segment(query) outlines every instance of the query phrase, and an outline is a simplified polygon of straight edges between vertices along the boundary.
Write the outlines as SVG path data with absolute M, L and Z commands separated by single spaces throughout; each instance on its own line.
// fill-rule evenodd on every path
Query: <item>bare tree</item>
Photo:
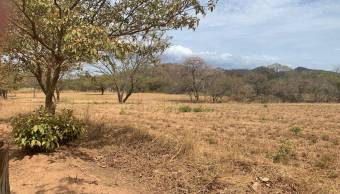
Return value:
M 200 98 L 200 94 L 203 90 L 206 73 L 207 66 L 205 62 L 202 58 L 198 57 L 194 56 L 196 57 L 190 57 L 185 60 L 184 65 L 185 66 L 183 74 L 184 82 L 185 85 L 186 83 L 186 89 L 191 99 L 192 99 L 192 95 L 197 103 L 198 102 Z
M 139 75 L 147 66 L 158 63 L 160 55 L 168 45 L 167 40 L 163 38 L 163 34 L 152 34 L 152 36 L 133 37 L 132 39 L 128 40 L 130 46 L 130 50 L 123 55 L 120 55 L 115 52 L 110 51 L 102 53 L 101 59 L 98 64 L 93 65 L 99 72 L 109 76 L 113 82 L 113 86 L 116 90 L 119 103 L 125 103 L 128 99 L 134 92 L 137 86 L 140 82 Z
M 209 95 L 214 103 L 221 102 L 223 97 L 226 93 L 226 91 L 230 89 L 228 83 L 228 79 L 226 75 L 222 70 L 216 69 L 210 69 L 212 70 L 207 70 L 207 75 L 205 79 L 204 87 L 205 89 L 205 93 Z

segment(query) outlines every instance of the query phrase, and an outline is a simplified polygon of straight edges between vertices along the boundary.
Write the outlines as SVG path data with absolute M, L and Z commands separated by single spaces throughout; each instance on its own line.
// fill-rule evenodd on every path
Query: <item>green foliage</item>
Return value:
M 191 110 L 193 109 L 189 106 L 185 105 L 186 106 L 180 106 L 179 108 L 179 112 L 183 112 L 184 113 L 193 111 Z
M 285 141 L 282 141 L 280 146 L 279 148 L 273 156 L 272 158 L 274 163 L 287 163 L 290 159 L 294 157 L 293 147 L 293 143 L 287 140 L 283 140 Z
M 203 106 L 191 108 L 190 106 L 186 105 L 184 106 L 180 106 L 179 108 L 179 112 L 193 112 L 197 113 L 202 112 L 211 112 L 213 111 L 212 109 L 201 107 Z
M 194 109 L 193 107 L 193 112 L 205 112 L 205 109 L 202 107 L 195 107 Z
M 299 133 L 303 132 L 303 128 L 299 127 L 294 127 L 289 130 L 296 135 L 301 134 Z
M 213 112 L 213 109 L 207 108 L 205 108 L 201 106 L 199 107 L 197 107 L 193 108 L 193 112 Z
M 49 114 L 48 112 L 41 108 L 40 109 L 32 113 L 24 115 L 20 115 L 14 118 L 11 123 L 16 144 L 17 144 L 24 149 L 31 151 L 45 152 L 49 152 L 54 150 L 61 145 L 76 139 L 80 137 L 85 131 L 85 130 L 81 122 L 78 121 L 73 115 L 73 110 L 64 110 L 60 113 L 53 115 Z

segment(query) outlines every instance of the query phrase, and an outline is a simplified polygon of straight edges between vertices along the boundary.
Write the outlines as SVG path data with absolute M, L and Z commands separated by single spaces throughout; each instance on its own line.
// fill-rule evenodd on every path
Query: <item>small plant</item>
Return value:
M 121 115 L 128 115 L 127 111 L 125 109 L 121 109 L 119 113 Z
M 303 132 L 303 128 L 298 127 L 294 127 L 289 130 L 294 133 L 296 135 L 301 134 L 299 133 Z
M 192 110 L 192 108 L 191 107 L 186 105 L 187 106 L 183 106 L 179 107 L 179 112 L 183 112 L 184 113 L 193 111 Z
M 11 123 L 16 144 L 17 144 L 22 148 L 30 151 L 41 152 L 48 152 L 53 151 L 61 145 L 59 144 L 64 144 L 80 137 L 85 131 L 83 124 L 76 119 L 73 115 L 73 111 L 69 110 L 63 110 L 62 112 L 55 115 L 51 115 L 42 108 L 32 113 L 24 115 L 20 115 L 14 118 Z
M 308 139 L 314 144 L 318 142 L 318 137 L 316 135 L 312 134 L 313 135 L 308 136 Z
M 195 107 L 194 109 L 193 107 L 193 112 L 205 112 L 206 110 L 204 108 L 200 107 Z
M 293 147 L 293 143 L 287 140 L 283 140 L 285 141 L 282 141 L 280 146 L 276 153 L 273 156 L 273 162 L 275 163 L 279 163 L 279 162 L 283 163 L 287 163 L 293 156 L 294 158 Z
M 330 139 L 329 135 L 325 134 L 321 136 L 321 139 L 324 141 L 330 141 Z
M 196 107 L 198 108 L 194 108 L 193 111 L 194 112 L 213 112 L 213 109 L 200 107 Z

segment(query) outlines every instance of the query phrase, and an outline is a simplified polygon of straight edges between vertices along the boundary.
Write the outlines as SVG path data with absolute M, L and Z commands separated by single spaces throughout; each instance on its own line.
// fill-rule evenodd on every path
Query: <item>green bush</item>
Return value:
M 191 112 L 192 110 L 193 109 L 189 106 L 182 106 L 180 107 L 179 108 L 179 112 Z
M 54 115 L 47 113 L 44 109 L 40 108 L 40 109 L 32 113 L 18 116 L 13 119 L 11 123 L 16 144 L 17 144 L 24 149 L 31 151 L 40 152 L 48 152 L 53 151 L 61 145 L 67 143 L 80 137 L 85 131 L 82 123 L 73 116 L 73 110 L 64 110 Z
M 197 113 L 204 112 L 212 112 L 213 110 L 214 109 L 204 108 L 202 106 L 198 107 L 192 108 L 191 107 L 186 105 L 187 106 L 180 106 L 179 108 L 179 112 L 185 112 L 183 113 L 189 112 L 193 112 Z
M 193 112 L 205 112 L 205 109 L 201 107 L 195 107 L 197 108 L 193 108 Z
M 302 132 L 303 132 L 303 128 L 298 127 L 294 127 L 289 130 L 292 132 L 296 135 L 297 135 Z
M 289 140 L 285 140 L 283 141 L 282 141 L 280 146 L 276 153 L 273 156 L 273 162 L 275 163 L 279 163 L 279 162 L 283 163 L 287 163 L 290 159 L 294 157 L 293 146 L 292 142 L 288 141 Z

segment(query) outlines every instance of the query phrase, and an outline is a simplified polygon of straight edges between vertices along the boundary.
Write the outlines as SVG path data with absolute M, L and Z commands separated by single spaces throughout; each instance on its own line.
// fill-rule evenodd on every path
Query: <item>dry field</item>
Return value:
M 247 104 L 233 103 L 211 104 L 207 103 L 193 104 L 187 102 L 187 96 L 181 95 L 153 94 L 135 94 L 127 104 L 121 105 L 116 102 L 116 96 L 112 94 L 101 95 L 93 93 L 81 93 L 67 92 L 63 93 L 57 109 L 68 108 L 74 109 L 77 116 L 88 123 L 88 133 L 83 139 L 71 145 L 60 148 L 56 153 L 44 155 L 27 155 L 16 148 L 9 137 L 9 119 L 16 114 L 31 111 L 43 103 L 42 94 L 33 100 L 30 92 L 15 92 L 8 101 L 0 101 L 0 122 L 1 136 L 9 141 L 11 148 L 11 158 L 10 167 L 12 191 L 16 193 L 181 193 L 340 193 L 340 104 Z M 202 107 L 203 112 L 193 112 L 185 113 L 178 110 L 185 105 L 193 107 Z

